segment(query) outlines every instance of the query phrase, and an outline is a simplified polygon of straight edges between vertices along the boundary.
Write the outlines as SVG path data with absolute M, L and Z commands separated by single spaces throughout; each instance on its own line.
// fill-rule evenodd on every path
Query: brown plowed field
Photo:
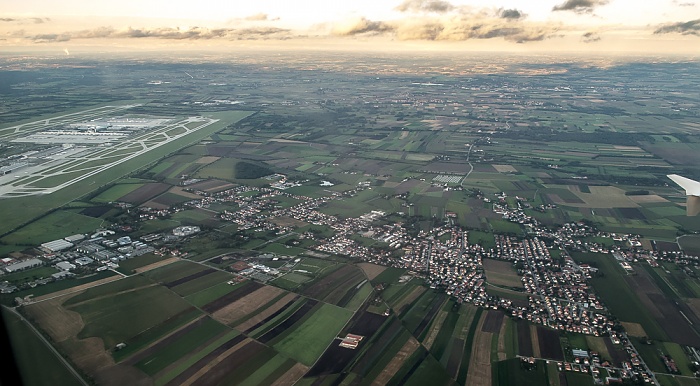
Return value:
M 411 356 L 416 351 L 420 344 L 417 340 L 411 337 L 397 353 L 372 383 L 373 386 L 386 385 L 394 376 L 403 365 L 407 358 Z
M 214 318 L 222 323 L 227 325 L 253 312 L 273 299 L 284 292 L 284 290 L 270 286 L 265 286 L 238 300 L 218 310 L 212 314 Z
M 370 263 L 367 263 L 363 262 L 356 265 L 360 268 L 361 268 L 369 280 L 373 280 L 375 278 L 386 269 L 386 267 Z
M 271 306 L 244 322 L 234 327 L 238 330 L 246 332 L 247 333 L 255 329 L 258 324 L 263 322 L 272 317 L 285 308 L 295 300 L 299 296 L 293 293 L 289 293 Z
M 502 311 L 493 310 L 489 310 L 486 315 L 486 317 L 482 327 L 482 332 L 498 333 L 500 330 L 505 316 Z
M 117 201 L 132 203 L 137 205 L 147 201 L 152 198 L 163 193 L 169 189 L 171 186 L 163 183 L 148 183 L 135 190 L 121 197 Z

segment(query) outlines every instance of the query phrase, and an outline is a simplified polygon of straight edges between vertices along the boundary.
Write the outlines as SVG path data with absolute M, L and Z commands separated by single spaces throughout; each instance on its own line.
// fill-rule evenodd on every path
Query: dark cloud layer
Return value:
M 578 13 L 591 13 L 596 7 L 604 5 L 608 3 L 608 0 L 565 0 L 564 3 L 557 5 L 553 7 L 552 11 L 572 11 Z
M 691 21 L 666 24 L 659 27 L 654 31 L 654 34 L 679 33 L 685 35 L 693 35 L 700 36 L 700 19 L 692 20 Z
M 501 9 L 499 13 L 499 16 L 504 19 L 516 20 L 519 19 L 523 18 L 525 15 L 520 11 L 516 9 Z
M 595 32 L 587 32 L 582 35 L 582 41 L 585 43 L 593 43 L 601 40 L 601 38 L 599 34 Z
M 52 19 L 48 18 L 35 17 L 27 18 L 10 18 L 4 17 L 6 18 L 0 18 L 0 22 L 11 22 L 23 24 L 29 23 L 40 24 L 50 21 Z

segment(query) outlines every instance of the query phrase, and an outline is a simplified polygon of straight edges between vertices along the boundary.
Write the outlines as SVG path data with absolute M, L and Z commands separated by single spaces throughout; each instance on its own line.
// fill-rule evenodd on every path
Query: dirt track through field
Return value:
M 532 343 L 533 355 L 534 357 L 539 358 L 541 357 L 541 353 L 536 325 L 530 325 L 530 331 Z

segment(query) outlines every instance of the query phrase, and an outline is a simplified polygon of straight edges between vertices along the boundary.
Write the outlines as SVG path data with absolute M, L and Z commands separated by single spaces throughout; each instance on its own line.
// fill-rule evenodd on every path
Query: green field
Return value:
M 7 236 L 3 237 L 2 241 L 9 244 L 15 244 L 31 246 L 36 246 L 42 243 L 62 238 L 76 234 L 92 232 L 98 228 L 107 224 L 103 220 L 79 214 L 72 211 L 64 210 L 60 210 L 51 213 L 44 217 L 21 228 Z
M 328 304 L 322 304 L 314 313 L 299 325 L 294 325 L 290 327 L 286 337 L 275 344 L 274 348 L 280 352 L 306 365 L 312 365 L 325 350 L 328 345 L 340 331 L 353 314 L 351 311 Z

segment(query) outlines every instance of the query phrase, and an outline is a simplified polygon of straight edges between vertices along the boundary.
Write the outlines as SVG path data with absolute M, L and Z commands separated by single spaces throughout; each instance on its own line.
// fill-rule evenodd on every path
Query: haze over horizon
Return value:
M 633 52 L 671 54 L 695 54 L 700 40 L 700 5 L 690 0 L 658 0 L 643 2 L 628 0 L 550 0 L 524 3 L 516 0 L 493 2 L 482 0 L 427 0 L 359 1 L 334 3 L 317 0 L 237 2 L 206 0 L 196 2 L 153 0 L 148 2 L 129 0 L 118 2 L 69 0 L 58 3 L 44 0 L 29 0 L 5 5 L 0 22 L 0 46 L 27 50 L 104 49 L 214 48 L 346 49 L 419 50 L 601 52 Z

